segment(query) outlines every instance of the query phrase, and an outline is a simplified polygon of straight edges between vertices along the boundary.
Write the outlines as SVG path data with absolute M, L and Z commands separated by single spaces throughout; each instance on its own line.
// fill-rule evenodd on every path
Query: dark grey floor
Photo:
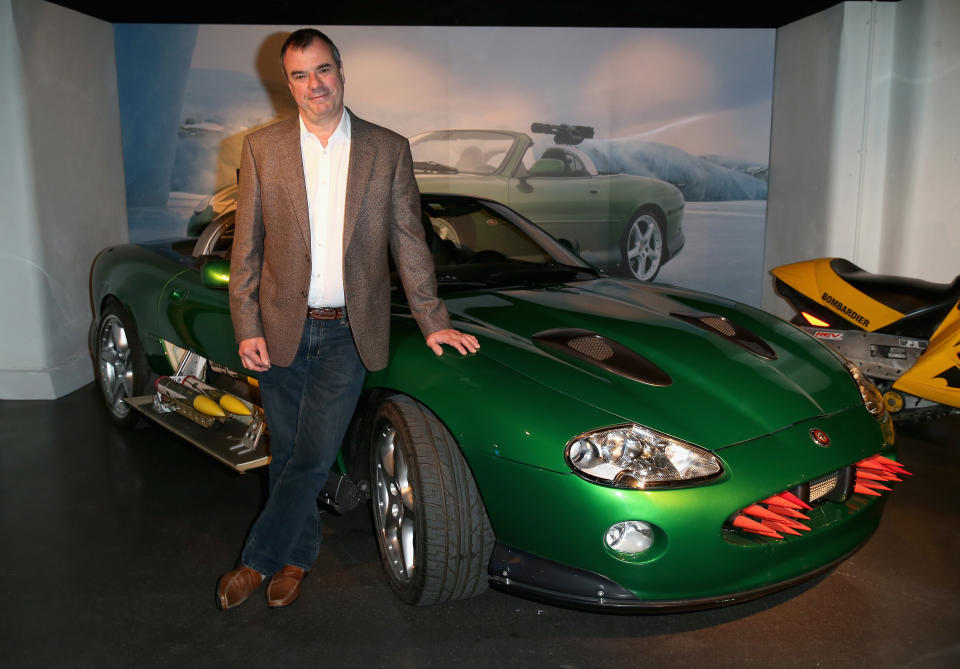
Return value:
M 128 433 L 114 428 L 101 410 L 92 384 L 58 401 L 0 402 L 0 594 L 0 667 L 553 667 L 562 668 L 664 666 L 773 667 L 958 667 L 960 657 L 960 415 L 899 431 L 902 459 L 916 475 L 896 487 L 878 532 L 859 553 L 820 579 L 754 602 L 702 612 L 652 616 L 615 616 L 562 609 L 490 591 L 477 599 L 429 608 L 412 608 L 396 600 L 383 581 L 366 511 L 327 519 L 324 549 L 299 601 L 286 610 L 268 610 L 261 593 L 238 609 L 220 613 L 213 603 L 214 582 L 235 560 L 247 528 L 261 503 L 262 479 L 256 474 L 237 476 L 177 438 L 149 426 Z

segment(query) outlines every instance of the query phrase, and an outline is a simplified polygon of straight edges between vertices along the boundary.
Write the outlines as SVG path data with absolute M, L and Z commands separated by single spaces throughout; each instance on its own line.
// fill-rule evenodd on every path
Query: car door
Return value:
M 561 147 L 552 147 L 543 152 L 540 161 L 563 161 L 562 170 L 548 176 L 538 176 L 535 165 L 531 163 L 532 176 L 515 176 L 509 180 L 507 204 L 555 236 L 576 241 L 582 249 L 606 248 L 610 215 L 608 177 L 591 175 L 577 156 Z
M 189 269 L 171 278 L 162 291 L 158 303 L 158 321 L 162 337 L 178 346 L 197 353 L 210 360 L 239 371 L 243 369 L 239 359 L 229 308 L 228 284 L 226 280 L 205 283 L 201 276 L 206 263 L 218 262 L 217 270 L 229 276 L 224 261 L 228 260 L 229 250 L 232 240 L 232 216 L 227 220 L 210 223 L 219 226 L 202 237 L 203 252 L 193 257 Z

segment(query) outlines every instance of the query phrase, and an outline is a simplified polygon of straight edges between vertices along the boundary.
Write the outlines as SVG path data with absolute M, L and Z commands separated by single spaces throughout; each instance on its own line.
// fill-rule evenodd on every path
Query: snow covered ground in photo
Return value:
M 657 277 L 657 281 L 724 296 L 760 308 L 763 280 L 763 253 L 766 200 L 754 201 L 696 202 L 686 204 L 683 222 L 686 242 L 681 252 L 664 266 Z

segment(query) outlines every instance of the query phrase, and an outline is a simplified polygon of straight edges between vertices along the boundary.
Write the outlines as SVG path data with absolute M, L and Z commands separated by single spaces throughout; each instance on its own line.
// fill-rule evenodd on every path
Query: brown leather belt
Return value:
M 333 320 L 342 319 L 345 314 L 344 308 L 340 307 L 307 307 L 307 318 L 317 320 Z

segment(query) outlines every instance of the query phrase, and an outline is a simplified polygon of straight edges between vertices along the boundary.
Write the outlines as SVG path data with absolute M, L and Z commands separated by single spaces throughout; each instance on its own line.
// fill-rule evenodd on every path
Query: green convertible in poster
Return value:
M 792 325 L 751 307 L 707 294 L 606 276 L 535 225 L 500 203 L 466 196 L 422 195 L 424 231 L 434 254 L 439 287 L 456 327 L 481 341 L 478 354 L 436 356 L 427 348 L 397 285 L 393 298 L 390 367 L 367 376 L 363 397 L 322 501 L 344 512 L 369 501 L 387 581 L 403 601 L 423 605 L 464 598 L 494 587 L 566 605 L 625 611 L 703 608 L 751 599 L 822 573 L 857 550 L 877 529 L 890 485 L 908 472 L 897 462 L 892 423 L 877 392 L 860 371 Z M 233 211 L 228 207 L 196 237 L 108 248 L 98 255 L 90 276 L 94 316 L 89 339 L 105 404 L 116 423 L 130 425 L 145 415 L 241 472 L 267 463 L 270 456 L 255 383 L 238 361 L 227 298 Z
M 531 132 L 553 135 L 555 144 L 534 157 L 534 141 L 525 133 L 501 130 L 448 130 L 425 132 L 409 138 L 420 191 L 468 194 L 503 202 L 556 237 L 575 242 L 581 255 L 594 264 L 617 274 L 645 281 L 654 280 L 663 264 L 679 253 L 684 244 L 682 225 L 684 198 L 679 188 L 659 179 L 632 175 L 599 173 L 592 159 L 574 145 L 593 136 L 593 127 L 534 123 Z

